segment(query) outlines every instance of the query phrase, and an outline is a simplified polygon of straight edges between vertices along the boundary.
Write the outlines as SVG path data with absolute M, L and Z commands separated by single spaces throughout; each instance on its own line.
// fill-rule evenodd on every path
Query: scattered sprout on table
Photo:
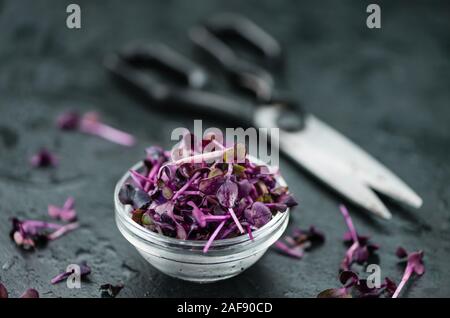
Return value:
M 55 219 L 59 219 L 63 221 L 71 222 L 77 219 L 77 216 L 76 211 L 74 207 L 75 203 L 75 201 L 73 197 L 68 197 L 62 207 L 60 207 L 53 205 L 48 205 L 48 212 L 49 216 Z
M 317 230 L 313 225 L 308 230 L 304 230 L 297 228 L 295 228 L 290 236 L 285 236 L 282 240 L 278 240 L 274 245 L 275 249 L 280 252 L 289 256 L 300 259 L 304 256 L 305 251 L 310 250 L 324 243 L 325 241 L 325 235 L 321 232 Z
M 54 154 L 45 148 L 42 148 L 30 158 L 30 164 L 34 167 L 53 167 L 57 165 L 58 164 L 58 160 L 55 154 Z
M 135 140 L 134 136 L 110 126 L 100 121 L 100 115 L 96 112 L 87 112 L 82 115 L 73 111 L 68 111 L 61 114 L 57 119 L 57 126 L 63 130 L 77 130 L 81 132 L 97 136 L 115 143 L 125 146 L 132 146 L 135 144 Z
M 17 245 L 25 249 L 32 249 L 40 245 L 45 245 L 48 241 L 52 241 L 57 239 L 63 235 L 79 227 L 79 224 L 75 222 L 62 225 L 54 223 L 37 220 L 20 220 L 17 218 L 12 218 L 12 229 L 10 233 L 10 237 L 15 243 Z

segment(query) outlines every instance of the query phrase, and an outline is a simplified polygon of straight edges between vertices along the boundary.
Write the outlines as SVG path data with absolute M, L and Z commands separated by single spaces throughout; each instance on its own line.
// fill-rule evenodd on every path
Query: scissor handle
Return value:
M 205 27 L 201 26 L 197 26 L 190 30 L 189 35 L 192 41 L 198 48 L 218 62 L 224 70 L 230 81 L 239 87 L 251 92 L 261 101 L 268 102 L 271 98 L 274 84 L 272 76 L 262 68 L 254 64 L 250 63 L 238 58 L 232 49 L 219 38 Z
M 187 87 L 179 87 L 167 85 L 157 81 L 151 77 L 130 61 L 117 54 L 112 54 L 105 59 L 104 64 L 109 71 L 119 79 L 138 91 L 153 102 L 151 105 L 157 107 L 166 112 L 193 113 L 213 116 L 241 126 L 247 127 L 253 125 L 253 116 L 252 107 L 244 103 L 221 95 Z
M 282 50 L 281 46 L 276 39 L 260 27 L 250 20 L 240 15 L 231 13 L 222 13 L 209 18 L 205 23 L 206 28 L 211 32 L 220 38 L 229 35 L 236 37 L 245 42 L 261 53 L 266 59 L 275 62 L 280 62 L 282 55 Z
M 184 85 L 186 85 L 191 88 L 203 88 L 207 82 L 208 78 L 206 71 L 204 71 L 202 67 L 188 59 L 169 47 L 161 43 L 144 44 L 142 43 L 135 43 L 127 46 L 119 53 L 122 59 L 138 67 L 153 67 L 161 69 L 170 73 L 170 75 L 182 81 Z

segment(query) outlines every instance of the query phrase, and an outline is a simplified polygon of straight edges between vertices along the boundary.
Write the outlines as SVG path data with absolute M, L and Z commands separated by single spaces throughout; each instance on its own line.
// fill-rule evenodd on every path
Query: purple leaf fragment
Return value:
M 362 236 L 358 234 L 351 218 L 347 209 L 344 205 L 340 205 L 340 210 L 343 216 L 345 221 L 348 228 L 348 232 L 344 234 L 344 240 L 349 246 L 341 263 L 341 270 L 346 271 L 351 270 L 352 264 L 356 263 L 362 265 L 366 264 L 371 257 L 375 255 L 375 251 L 378 250 L 379 246 L 371 242 L 367 236 Z
M 42 148 L 35 154 L 30 158 L 30 164 L 34 167 L 53 167 L 57 165 L 58 164 L 58 160 L 56 156 L 48 150 L 46 148 Z
M 294 229 L 290 236 L 285 236 L 283 240 L 278 240 L 274 245 L 277 251 L 292 257 L 300 259 L 304 256 L 305 252 L 310 250 L 324 243 L 325 241 L 325 236 L 322 232 L 317 230 L 315 226 L 310 226 L 309 230 L 303 230 L 298 228 Z
M 4 298 L 8 298 L 8 292 L 5 286 L 1 283 L 0 284 L 0 299 Z
M 37 290 L 30 288 L 31 289 L 27 289 L 20 297 L 21 298 L 40 298 L 38 293 Z
M 77 214 L 74 207 L 75 202 L 73 197 L 68 197 L 63 206 L 59 207 L 54 205 L 49 205 L 48 208 L 48 212 L 49 216 L 55 219 L 59 219 L 63 221 L 70 222 L 76 220 L 77 216 Z
M 140 209 L 144 210 L 150 205 L 151 201 L 150 196 L 146 192 L 139 188 L 127 183 L 123 185 L 118 194 L 120 202 L 123 204 L 127 204 L 131 205 L 136 209 Z
M 385 281 L 378 287 L 369 285 L 368 281 L 364 278 L 360 278 L 356 272 L 352 271 L 342 271 L 339 276 L 339 280 L 343 287 L 337 288 L 327 289 L 321 292 L 316 296 L 320 298 L 378 298 L 382 296 L 390 297 L 394 288 L 395 290 L 395 283 L 391 280 L 389 278 L 385 278 Z

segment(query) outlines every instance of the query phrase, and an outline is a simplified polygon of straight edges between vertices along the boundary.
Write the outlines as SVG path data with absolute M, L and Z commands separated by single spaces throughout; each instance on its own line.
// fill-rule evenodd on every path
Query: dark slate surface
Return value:
M 382 161 L 422 195 L 425 203 L 419 211 L 408 210 L 387 202 L 395 217 L 389 222 L 376 219 L 353 207 L 351 211 L 359 232 L 370 234 L 382 247 L 380 251 L 382 274 L 399 280 L 403 271 L 393 254 L 397 245 L 426 251 L 427 274 L 409 285 L 404 296 L 450 296 L 449 272 L 450 178 L 449 154 L 450 128 L 450 41 L 450 8 L 447 1 L 408 1 L 382 2 L 382 29 L 374 31 L 365 27 L 365 4 L 355 1 L 334 2 L 264 1 L 133 1 L 126 5 L 123 1 L 76 1 L 82 6 L 82 30 L 72 31 L 65 27 L 67 1 L 2 1 L 0 7 L 0 279 L 15 297 L 28 287 L 35 287 L 46 297 L 99 297 L 99 284 L 122 282 L 126 285 L 121 297 L 258 296 L 293 297 L 314 297 L 320 290 L 336 286 L 338 266 L 345 250 L 340 239 L 346 228 L 337 208 L 340 199 L 286 160 L 281 162 L 285 177 L 302 204 L 293 214 L 291 223 L 305 227 L 314 224 L 327 233 L 327 243 L 298 262 L 270 251 L 253 267 L 238 277 L 211 285 L 202 286 L 172 279 L 151 268 L 121 236 L 114 223 L 112 193 L 115 183 L 128 167 L 141 158 L 145 146 L 155 144 L 170 146 L 168 133 L 175 127 L 192 125 L 192 121 L 169 113 L 157 113 L 118 89 L 101 67 L 103 55 L 134 39 L 163 40 L 188 53 L 191 49 L 185 33 L 187 27 L 211 13 L 227 10 L 245 13 L 282 40 L 289 54 L 286 72 L 291 89 L 310 110 L 349 136 Z M 75 197 L 81 225 L 79 230 L 33 253 L 20 252 L 9 240 L 9 217 L 44 218 L 48 203 L 61 203 L 69 194 Z M 89 136 L 58 132 L 52 124 L 56 114 L 68 108 L 102 111 L 105 121 L 135 134 L 140 142 L 130 150 Z M 64 284 L 51 286 L 49 280 L 68 264 L 82 260 L 88 261 L 93 267 L 93 274 L 80 290 L 68 290 Z M 32 170 L 27 163 L 29 156 L 42 145 L 57 151 L 61 160 L 60 168 L 52 170 Z M 219 120 L 205 123 L 222 127 Z

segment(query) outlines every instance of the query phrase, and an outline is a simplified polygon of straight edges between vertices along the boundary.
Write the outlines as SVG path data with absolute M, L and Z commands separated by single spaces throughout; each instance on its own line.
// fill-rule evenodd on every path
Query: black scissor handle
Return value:
M 218 62 L 225 72 L 230 81 L 240 87 L 254 94 L 260 100 L 265 102 L 270 100 L 273 89 L 274 83 L 272 76 L 267 71 L 260 67 L 237 57 L 233 50 L 218 37 L 205 27 L 201 26 L 196 26 L 191 29 L 189 33 L 190 38 L 197 48 Z
M 204 87 L 207 82 L 208 78 L 207 74 L 202 67 L 198 65 L 164 44 L 160 43 L 145 44 L 141 43 L 135 43 L 125 47 L 119 54 L 122 59 L 138 67 L 153 67 L 161 69 L 170 73 L 169 75 L 177 79 L 181 80 L 184 85 L 196 89 Z
M 158 81 L 153 78 L 144 70 L 135 63 L 143 63 L 142 56 L 149 58 L 150 54 L 140 55 L 133 55 L 129 54 L 124 56 L 123 54 L 112 54 L 107 57 L 104 62 L 105 67 L 117 78 L 124 82 L 130 87 L 136 90 L 152 102 L 152 106 L 157 107 L 166 112 L 192 113 L 211 116 L 242 126 L 247 127 L 253 125 L 253 108 L 242 101 L 237 100 L 213 93 L 197 89 L 187 86 L 178 86 L 168 85 Z M 160 61 L 154 54 L 151 61 L 160 65 L 165 65 L 167 60 Z
M 247 43 L 262 54 L 265 58 L 273 62 L 279 62 L 282 56 L 282 50 L 281 46 L 275 38 L 274 38 L 268 33 L 250 20 L 240 15 L 231 13 L 222 13 L 209 18 L 205 23 L 206 28 L 211 32 L 220 38 L 229 35 L 240 38 L 243 41 Z

